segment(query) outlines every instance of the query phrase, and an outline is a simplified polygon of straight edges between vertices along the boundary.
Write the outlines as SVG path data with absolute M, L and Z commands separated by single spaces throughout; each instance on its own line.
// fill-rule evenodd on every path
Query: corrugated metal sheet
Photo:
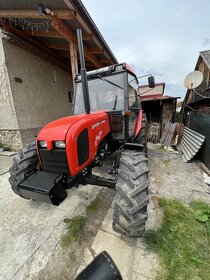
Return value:
M 190 161 L 197 153 L 201 147 L 205 140 L 205 136 L 202 135 L 192 130 L 187 127 L 185 127 L 183 132 L 183 136 L 180 145 L 179 145 L 183 153 L 183 160 L 186 162 Z
M 164 129 L 160 142 L 162 144 L 166 146 L 170 146 L 171 144 L 171 142 L 173 138 L 176 127 L 176 124 L 174 123 L 166 123 Z

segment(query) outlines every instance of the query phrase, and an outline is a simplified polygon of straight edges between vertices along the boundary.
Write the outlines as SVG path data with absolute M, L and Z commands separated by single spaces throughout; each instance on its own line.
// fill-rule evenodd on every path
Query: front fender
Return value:
M 92 114 L 83 115 L 83 117 L 72 125 L 69 129 L 67 133 L 66 140 L 66 149 L 68 162 L 70 169 L 71 176 L 75 176 L 78 173 L 88 165 L 94 160 L 97 153 L 98 147 L 103 138 L 110 132 L 110 127 L 108 115 L 104 112 L 90 113 Z

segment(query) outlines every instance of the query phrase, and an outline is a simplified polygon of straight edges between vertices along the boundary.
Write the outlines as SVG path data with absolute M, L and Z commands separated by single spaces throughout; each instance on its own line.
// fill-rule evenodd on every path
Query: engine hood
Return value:
M 105 115 L 107 114 L 103 111 L 100 111 L 89 114 L 85 114 L 75 115 L 59 119 L 49 123 L 42 128 L 38 134 L 37 140 L 44 140 L 48 142 L 50 142 L 58 140 L 65 141 L 67 133 L 71 126 L 77 122 L 82 120 L 84 121 L 94 116 L 103 114 Z
M 86 114 L 81 114 L 83 115 L 79 115 L 71 116 L 59 119 L 49 123 L 42 128 L 39 133 L 37 139 L 38 140 L 52 141 L 59 140 L 65 140 L 67 132 L 72 125 L 83 118 L 85 118 Z

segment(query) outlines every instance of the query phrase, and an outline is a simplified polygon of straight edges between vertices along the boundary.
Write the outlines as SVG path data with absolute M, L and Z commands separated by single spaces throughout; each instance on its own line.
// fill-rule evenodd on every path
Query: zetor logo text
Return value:
M 100 125 L 101 124 L 105 123 L 106 120 L 104 120 L 106 119 L 102 120 L 92 125 L 92 129 L 94 129 Z

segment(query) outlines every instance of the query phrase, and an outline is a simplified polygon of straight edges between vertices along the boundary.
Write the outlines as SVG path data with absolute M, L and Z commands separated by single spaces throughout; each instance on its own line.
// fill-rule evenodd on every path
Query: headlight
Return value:
M 47 146 L 47 142 L 43 140 L 39 141 L 39 146 L 42 148 L 46 148 Z
M 55 147 L 58 148 L 65 148 L 66 147 L 65 142 L 66 141 L 55 141 L 54 144 L 55 142 Z

